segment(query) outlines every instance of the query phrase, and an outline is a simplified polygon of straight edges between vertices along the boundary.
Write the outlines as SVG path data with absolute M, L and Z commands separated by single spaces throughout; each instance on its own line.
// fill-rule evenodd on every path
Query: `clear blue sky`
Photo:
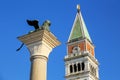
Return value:
M 30 66 L 29 53 L 25 45 L 19 52 L 16 52 L 16 50 L 21 44 L 21 43 L 16 37 L 26 34 L 30 31 L 33 30 L 33 27 L 28 26 L 26 22 L 26 19 L 38 19 L 41 25 L 46 19 L 49 19 L 52 23 L 51 27 L 50 28 L 52 33 L 54 33 L 56 37 L 60 40 L 62 44 L 58 47 L 55 48 L 52 52 L 49 57 L 48 65 L 48 69 L 47 80 L 65 80 L 64 77 L 65 72 L 64 61 L 64 57 L 67 53 L 66 52 L 66 43 L 71 30 L 76 13 L 76 5 L 79 4 L 81 5 L 81 9 L 84 20 L 87 26 L 88 30 L 96 48 L 95 51 L 96 58 L 99 60 L 100 66 L 99 65 L 100 80 L 120 80 L 120 76 L 119 78 L 120 72 L 120 32 L 120 0 L 0 0 L 0 53 L 0 80 L 29 80 Z

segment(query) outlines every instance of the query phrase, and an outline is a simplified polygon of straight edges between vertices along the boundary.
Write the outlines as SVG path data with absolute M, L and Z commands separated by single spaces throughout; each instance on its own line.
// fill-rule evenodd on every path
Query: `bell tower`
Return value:
M 77 5 L 77 12 L 70 34 L 67 44 L 67 55 L 66 55 L 64 60 L 65 62 L 65 74 L 66 72 L 65 76 L 66 80 L 99 80 L 98 67 L 99 64 L 98 63 L 97 59 L 95 57 L 94 46 L 89 34 L 86 26 L 81 13 L 80 6 L 81 5 Z

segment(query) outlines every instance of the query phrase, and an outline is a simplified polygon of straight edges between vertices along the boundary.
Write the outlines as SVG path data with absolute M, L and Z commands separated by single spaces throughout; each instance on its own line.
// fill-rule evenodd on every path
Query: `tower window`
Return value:
M 78 71 L 81 71 L 81 66 L 79 62 L 78 65 Z
M 71 64 L 70 66 L 70 73 L 74 72 L 73 71 L 73 68 Z
M 77 67 L 75 63 L 74 66 L 74 72 L 77 72 Z
M 79 46 L 75 46 L 72 51 L 74 53 L 79 53 L 80 51 L 80 50 Z
M 86 69 L 85 68 L 85 65 L 83 61 L 81 64 L 82 66 L 82 70 Z

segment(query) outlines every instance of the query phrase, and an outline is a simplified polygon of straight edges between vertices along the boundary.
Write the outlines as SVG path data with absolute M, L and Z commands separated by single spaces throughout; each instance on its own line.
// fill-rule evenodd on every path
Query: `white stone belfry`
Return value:
M 52 33 L 46 30 L 37 30 L 35 31 L 30 33 L 19 37 L 17 38 L 24 43 L 26 45 L 30 52 L 31 67 L 30 80 L 46 80 L 47 68 L 47 62 L 49 55 L 53 48 L 59 45 L 60 43 Z

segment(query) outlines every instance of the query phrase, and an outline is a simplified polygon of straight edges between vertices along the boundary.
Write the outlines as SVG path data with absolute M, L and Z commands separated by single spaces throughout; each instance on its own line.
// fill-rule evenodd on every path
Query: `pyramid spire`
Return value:
M 74 23 L 72 27 L 72 29 L 69 37 L 68 42 L 75 41 L 77 40 L 86 38 L 88 40 L 92 43 L 92 41 L 90 37 L 86 26 L 81 13 L 80 9 L 80 5 L 77 5 L 77 13 L 75 18 Z

